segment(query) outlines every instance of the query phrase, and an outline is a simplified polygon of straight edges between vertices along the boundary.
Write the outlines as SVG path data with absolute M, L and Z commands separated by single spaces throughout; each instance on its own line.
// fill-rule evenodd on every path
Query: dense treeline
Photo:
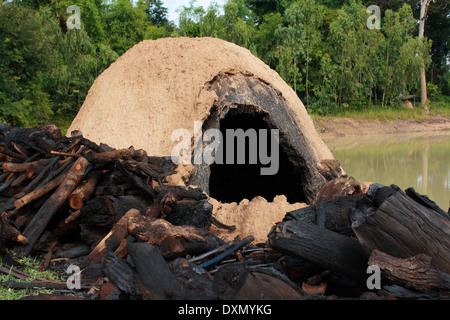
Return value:
M 421 1 L 375 0 L 228 0 L 224 6 L 213 4 L 207 8 L 196 6 L 195 0 L 180 9 L 178 23 L 168 21 L 167 11 L 161 0 L 115 0 L 111 1 L 93 0 L 15 0 L 4 2 L 0 7 L 0 120 L 12 125 L 28 126 L 47 121 L 51 117 L 71 117 L 79 110 L 91 85 L 98 75 L 127 50 L 142 40 L 184 36 L 193 37 L 218 37 L 247 48 L 278 72 L 294 89 L 311 112 L 327 114 L 348 109 L 365 110 L 374 106 L 397 105 L 403 96 L 414 95 L 420 96 L 420 73 L 423 66 L 427 69 L 429 99 L 450 95 L 450 73 L 448 63 L 449 43 L 449 6 L 446 0 L 436 0 L 429 8 L 425 30 L 426 37 L 422 42 L 418 37 L 418 23 Z M 371 15 L 366 8 L 374 3 L 381 8 L 381 29 L 368 29 L 367 21 Z M 72 28 L 76 12 L 66 9 L 74 4 L 80 8 L 80 28 Z

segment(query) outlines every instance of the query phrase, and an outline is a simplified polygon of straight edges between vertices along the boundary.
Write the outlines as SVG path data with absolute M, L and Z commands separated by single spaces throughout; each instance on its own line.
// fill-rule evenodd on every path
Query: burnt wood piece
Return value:
M 297 286 L 284 276 L 272 269 L 262 268 L 251 268 L 242 263 L 234 263 L 222 267 L 215 273 L 213 287 L 214 292 L 219 299 L 224 300 L 295 300 L 303 297 Z
M 113 150 L 112 148 L 108 146 L 103 144 L 99 145 L 92 141 L 84 137 L 83 137 L 81 132 L 77 130 L 75 130 L 71 132 L 71 136 L 70 140 L 71 140 L 73 144 L 72 144 L 68 147 L 73 148 L 77 145 L 82 145 L 95 152 L 100 153 L 111 151 Z
M 52 194 L 35 215 L 23 232 L 24 236 L 29 239 L 29 244 L 23 247 L 16 247 L 17 253 L 24 256 L 29 254 L 52 218 L 55 214 L 68 198 L 70 194 L 76 187 L 82 179 L 89 164 L 89 163 L 86 159 L 81 157 L 75 162 L 70 170 L 67 174 L 66 178 L 63 183 L 59 185 L 58 189 Z
M 176 186 L 166 186 L 164 190 L 169 191 L 175 194 L 178 200 L 189 199 L 200 201 L 203 200 L 207 200 L 208 196 L 199 188 Z M 158 193 L 164 192 L 161 188 L 155 188 Z
M 207 198 L 200 189 L 177 187 L 168 187 L 161 190 L 158 195 L 152 206 L 148 211 L 147 216 L 157 218 L 161 217 L 176 226 L 189 225 L 200 228 L 204 228 L 213 224 L 219 228 L 233 231 L 237 230 L 235 226 L 228 226 L 220 222 L 212 216 L 213 206 L 205 199 Z
M 137 161 L 133 160 L 121 160 L 121 164 L 128 170 L 145 177 L 150 177 L 158 181 L 159 181 L 169 175 L 173 174 L 172 171 L 165 170 L 151 164 Z M 159 186 L 162 186 L 161 182 Z
M 97 186 L 95 190 L 95 196 L 109 195 L 114 196 L 124 196 L 127 190 L 133 187 L 133 185 L 130 181 L 120 185 L 117 185 Z
M 10 187 L 18 177 L 18 174 L 14 173 L 10 173 L 10 174 L 6 180 L 0 187 L 0 193 L 1 193 L 10 188 Z
M 352 228 L 368 257 L 373 250 L 379 250 L 398 258 L 408 258 L 416 255 L 423 254 L 431 257 L 433 266 L 445 272 L 450 274 L 450 220 L 437 212 L 414 201 L 396 186 L 378 188 L 371 196 L 367 196 L 359 201 L 352 216 L 353 222 Z
M 428 198 L 428 196 L 424 195 L 420 195 L 420 194 L 416 192 L 414 188 L 409 188 L 405 190 L 405 193 L 411 198 L 418 203 L 435 211 L 447 218 L 450 218 L 450 215 L 439 207 L 435 202 Z
M 139 195 L 129 195 L 127 196 L 121 196 L 117 197 L 111 196 L 103 196 L 97 197 L 91 200 L 85 205 L 84 205 L 80 211 L 82 217 L 87 226 L 91 227 L 110 228 L 118 221 L 131 209 L 136 209 L 141 212 L 145 212 L 147 205 L 147 203 L 144 198 Z
M 431 258 L 425 255 L 419 255 L 405 259 L 396 258 L 378 250 L 374 250 L 371 255 L 368 264 L 372 266 L 378 266 L 380 269 L 383 276 L 396 284 L 410 288 L 421 290 L 450 290 L 450 274 L 442 272 L 442 271 L 433 267 L 431 263 Z
M 317 194 L 313 204 L 317 204 L 319 202 L 327 202 L 337 198 L 343 198 L 350 195 L 354 195 L 363 194 L 361 186 L 354 178 L 348 177 L 340 177 L 327 182 L 320 189 Z
M 303 221 L 306 223 L 310 223 L 315 224 L 320 227 L 347 236 L 355 236 L 352 227 L 351 215 L 356 204 L 363 196 L 359 194 L 354 194 L 335 198 L 326 201 L 319 201 L 314 205 L 290 212 L 285 216 L 284 221 L 292 220 Z
M 199 273 L 197 265 L 182 258 L 173 260 L 169 263 L 170 269 L 177 281 L 179 287 L 181 287 L 186 293 L 185 300 L 216 300 L 217 298 L 213 291 L 213 276 L 209 273 Z
M 25 237 L 24 237 L 14 225 L 12 221 L 8 217 L 7 213 L 4 212 L 0 214 L 0 247 L 4 247 L 3 246 L 7 241 L 11 241 L 24 245 L 25 245 L 30 241 Z
M 72 193 L 69 198 L 69 203 L 70 207 L 74 210 L 80 210 L 83 206 L 89 199 L 94 192 L 97 184 L 102 176 L 102 171 L 94 171 L 89 173 L 86 178 Z
M 101 144 L 99 145 L 92 141 L 86 138 L 82 137 L 81 136 L 80 144 L 88 148 L 89 149 L 99 153 L 102 153 L 112 151 L 112 148 L 104 144 Z
M 252 236 L 248 236 L 231 247 L 224 252 L 220 254 L 216 257 L 212 259 L 201 264 L 200 267 L 206 269 L 216 266 L 218 264 L 224 259 L 230 255 L 236 252 L 254 241 L 254 237 Z
M 54 256 L 57 258 L 69 258 L 71 259 L 79 257 L 84 256 L 90 253 L 90 251 L 89 247 L 85 244 L 75 247 L 62 251 L 57 252 Z
M 137 276 L 136 271 L 132 268 L 123 260 L 119 258 L 112 252 L 108 252 L 103 259 L 102 262 L 104 272 L 111 281 L 123 292 L 132 296 L 139 295 Z
M 23 196 L 29 192 L 34 190 L 39 184 L 42 179 L 49 173 L 59 160 L 59 157 L 54 157 L 50 162 L 27 186 L 19 193 L 15 195 L 15 198 L 19 198 Z M 85 173 L 84 172 L 85 168 L 83 171 L 83 175 Z
M 141 212 L 135 209 L 131 209 L 116 223 L 109 233 L 105 236 L 91 253 L 85 259 L 82 264 L 82 268 L 85 268 L 91 265 L 102 263 L 101 262 L 103 258 L 108 251 L 113 251 L 119 246 L 123 239 L 125 239 L 128 234 L 128 226 L 130 218 L 135 218 L 141 215 Z
M 16 143 L 12 141 L 11 140 L 11 144 L 16 151 L 20 154 L 27 158 L 29 157 L 29 155 L 24 147 L 19 144 L 20 143 Z
M 4 143 L 0 143 L 0 153 L 1 153 L 17 160 L 22 161 L 26 161 L 27 159 L 27 157 L 23 156 L 23 155 L 10 150 L 7 147 Z
M 0 281 L 0 286 L 9 287 L 9 288 L 18 289 L 33 289 L 37 288 L 55 290 L 67 290 L 67 283 L 65 282 L 48 282 L 42 281 L 22 282 L 18 282 L 10 280 L 5 280 L 7 281 Z M 85 287 L 81 287 L 85 289 L 87 288 Z
M 270 232 L 268 236 L 270 246 L 274 249 L 283 253 L 304 259 L 312 263 L 322 267 L 347 276 L 357 281 L 366 281 L 367 258 L 357 240 L 319 227 L 313 224 L 295 220 L 289 220 L 277 224 Z
M 48 158 L 49 159 L 42 159 L 31 162 L 16 163 L 12 162 L 7 162 L 3 163 L 3 171 L 6 172 L 24 172 L 31 169 L 31 168 L 42 167 L 47 165 L 53 160 Z
M 14 182 L 17 178 L 17 174 L 5 172 L 0 178 L 0 180 L 5 182 L 0 186 L 0 192 L 2 192 L 8 189 Z M 10 193 L 9 198 L 9 199 L 0 206 L 0 213 L 8 211 L 13 209 L 14 207 L 14 199 Z M 34 155 L 30 157 L 26 160 L 23 162 L 26 163 L 33 162 L 38 156 L 40 154 L 34 154 Z
M 203 228 L 210 225 L 211 221 L 213 206 L 209 202 L 205 201 L 199 201 L 187 199 L 183 200 L 180 200 L 170 204 L 166 203 L 161 218 L 163 218 L 175 225 L 191 225 L 199 228 Z M 167 208 L 170 206 L 170 209 Z
M 44 151 L 48 154 L 51 154 L 51 151 L 55 151 L 55 147 L 51 144 L 53 143 L 54 144 L 53 140 L 52 143 L 40 135 L 36 134 L 35 133 L 32 137 L 32 141 L 34 142 L 36 146 Z
M 183 289 L 177 284 L 176 280 L 162 254 L 159 248 L 147 243 L 130 243 L 128 246 L 128 251 L 137 271 L 137 278 L 140 283 L 142 298 L 145 300 L 149 299 L 154 300 L 177 299 L 181 299 L 186 296 Z
M 224 242 L 206 230 L 190 226 L 175 226 L 163 219 L 154 219 L 144 216 L 140 216 L 130 220 L 128 225 L 129 233 L 135 237 L 138 241 L 147 243 L 158 246 L 165 258 L 171 260 L 188 254 L 192 256 L 199 255 L 212 250 L 222 245 Z
M 60 166 L 57 170 L 53 170 L 40 182 L 36 188 L 40 188 L 41 187 L 60 175 L 60 174 L 64 174 L 64 172 L 68 171 L 75 161 L 75 159 L 73 158 L 69 158 L 60 162 Z M 16 198 L 18 198 L 18 195 L 16 195 Z
M 132 183 L 143 191 L 153 199 L 155 199 L 156 195 L 152 187 L 149 185 L 143 182 L 142 179 L 130 172 L 123 166 L 121 161 L 117 160 L 115 163 L 116 165 L 120 170 Z
M 115 161 L 129 157 L 130 158 L 136 158 L 142 156 L 142 152 L 141 150 L 135 151 L 137 150 L 125 149 L 119 149 L 121 150 L 116 150 L 99 153 L 89 152 L 86 154 L 86 158 L 90 160 L 92 163 L 97 164 L 114 163 Z
M 66 178 L 66 174 L 62 174 L 57 178 L 38 188 L 32 191 L 20 198 L 14 201 L 14 208 L 19 209 L 38 199 L 44 195 L 58 187 Z

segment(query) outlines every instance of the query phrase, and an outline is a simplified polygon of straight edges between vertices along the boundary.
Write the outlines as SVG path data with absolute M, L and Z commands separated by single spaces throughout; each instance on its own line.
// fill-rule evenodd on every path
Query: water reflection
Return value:
M 368 136 L 336 138 L 325 140 L 327 144 L 346 172 L 360 182 L 368 181 L 380 183 L 386 185 L 395 184 L 404 190 L 409 187 L 414 187 L 419 193 L 428 195 L 434 201 L 445 211 L 449 209 L 450 193 L 450 132 L 442 132 L 425 136 L 411 133 L 398 135 Z

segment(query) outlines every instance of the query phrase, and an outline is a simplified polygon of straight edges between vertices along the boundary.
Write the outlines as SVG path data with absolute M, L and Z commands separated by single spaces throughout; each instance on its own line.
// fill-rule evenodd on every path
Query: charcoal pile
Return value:
M 167 185 L 166 178 L 175 173 L 175 167 L 170 158 L 152 157 L 143 150 L 127 149 L 114 149 L 104 144 L 99 145 L 83 137 L 80 132 L 74 132 L 70 138 L 63 136 L 58 128 L 52 125 L 27 129 L 0 126 L 0 152 L 2 171 L 0 178 L 0 254 L 9 266 L 20 265 L 9 252 L 22 256 L 42 256 L 42 268 L 77 266 L 80 270 L 80 287 L 69 289 L 67 283 L 36 281 L 30 284 L 22 281 L 24 273 L 1 267 L 0 272 L 16 273 L 19 280 L 0 284 L 16 288 L 29 287 L 81 292 L 84 299 L 164 299 L 179 300 L 192 299 L 257 300 L 328 299 L 345 298 L 383 299 L 450 298 L 450 217 L 429 199 L 409 189 L 404 192 L 394 185 L 389 187 L 373 184 L 366 193 L 359 183 L 350 178 L 337 178 L 324 185 L 310 206 L 287 214 L 284 220 L 273 227 L 266 243 L 255 243 L 252 236 L 227 242 L 208 231 L 211 225 L 226 230 L 234 231 L 236 226 L 229 226 L 213 217 L 213 208 L 204 192 L 198 188 Z M 372 265 L 378 268 L 383 286 L 368 287 Z

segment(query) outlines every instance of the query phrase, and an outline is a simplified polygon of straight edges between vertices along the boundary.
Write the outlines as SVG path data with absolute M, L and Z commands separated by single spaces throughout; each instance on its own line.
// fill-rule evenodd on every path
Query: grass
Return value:
M 430 103 L 429 109 L 430 113 L 427 117 L 419 103 L 416 103 L 416 109 L 409 109 L 398 107 L 387 106 L 389 107 L 374 106 L 363 110 L 355 110 L 350 108 L 346 110 L 338 110 L 328 115 L 324 116 L 313 113 L 310 112 L 312 118 L 315 119 L 338 118 L 352 118 L 358 120 L 377 120 L 381 121 L 398 120 L 410 119 L 418 121 L 424 121 L 430 116 L 435 116 L 450 117 L 450 101 L 438 101 Z
M 64 137 L 65 134 L 66 135 L 69 128 L 71 124 L 75 117 L 74 115 L 66 114 L 64 115 L 54 115 L 49 121 L 49 123 L 51 123 L 57 126 L 61 131 Z
M 38 278 L 43 278 L 50 281 L 65 281 L 55 273 L 47 270 L 45 271 L 40 271 L 40 264 L 35 258 L 29 257 L 19 258 L 15 258 L 25 266 L 18 268 L 22 271 L 30 275 L 31 277 L 24 280 L 18 279 L 12 275 L 8 274 L 0 273 L 0 282 L 7 281 L 26 282 L 30 282 L 34 281 Z M 45 289 L 41 288 L 37 289 L 14 289 L 4 286 L 0 286 L 0 300 L 17 300 L 23 297 L 33 295 L 37 295 L 41 293 L 52 293 L 52 290 Z M 5 267 L 3 263 L 1 256 L 0 259 L 0 266 Z M 18 269 L 15 266 L 12 270 Z M 15 253 L 10 252 L 11 256 Z

